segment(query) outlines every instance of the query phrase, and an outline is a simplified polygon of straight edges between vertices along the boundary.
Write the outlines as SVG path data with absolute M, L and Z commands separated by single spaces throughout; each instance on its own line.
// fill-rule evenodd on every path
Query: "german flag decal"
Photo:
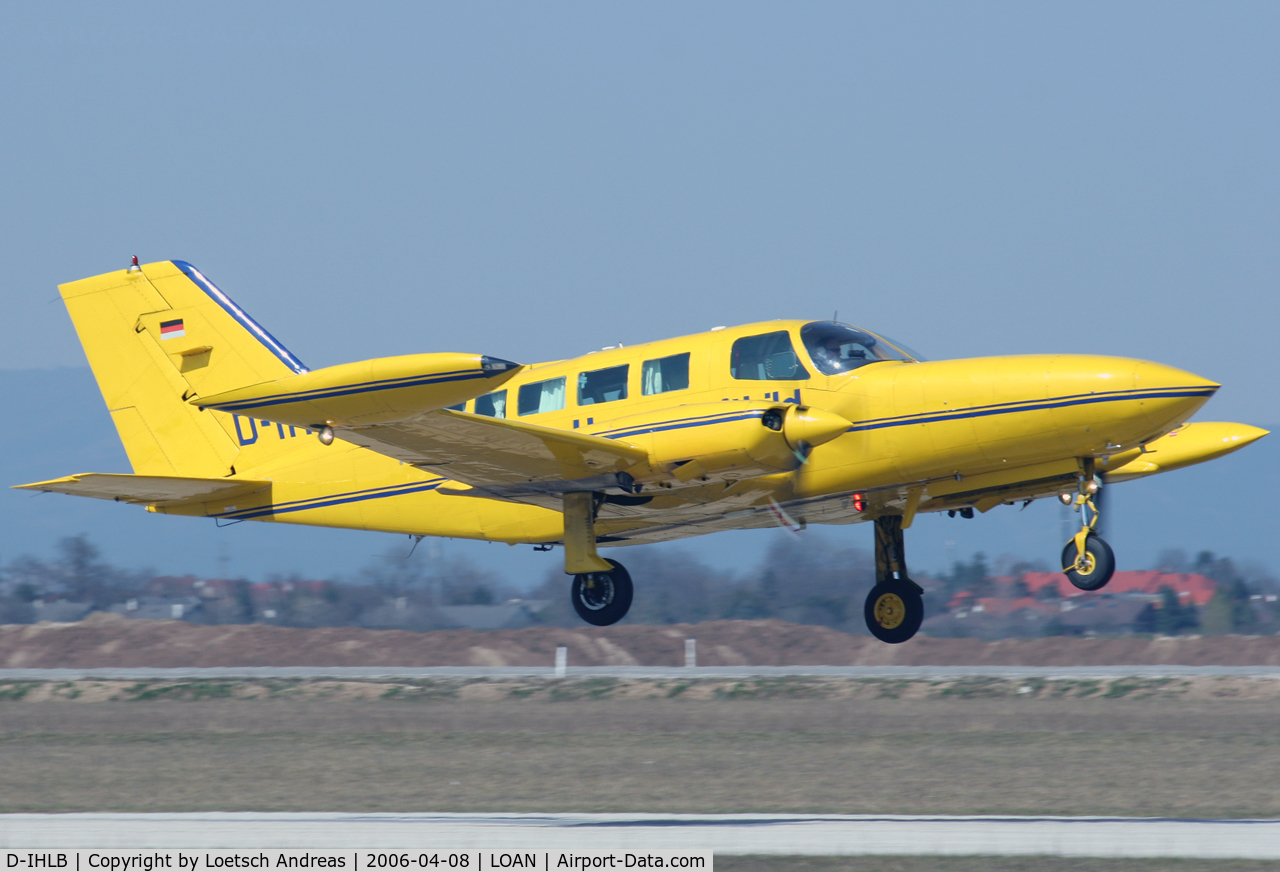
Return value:
M 160 334 L 162 340 L 166 340 L 185 336 L 184 322 L 181 318 L 176 320 L 164 321 L 160 323 Z

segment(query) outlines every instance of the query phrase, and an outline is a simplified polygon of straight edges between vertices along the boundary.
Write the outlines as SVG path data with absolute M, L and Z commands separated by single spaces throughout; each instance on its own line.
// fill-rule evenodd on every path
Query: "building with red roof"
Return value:
M 967 607 L 971 612 L 984 613 L 997 617 L 1003 617 L 1025 609 L 1046 614 L 1052 614 L 1060 611 L 1057 606 L 1032 597 L 983 597 L 967 600 Z
M 1118 571 L 1101 591 L 1091 593 L 1080 590 L 1072 585 L 1062 573 L 1050 572 L 1028 572 L 1021 579 L 1033 596 L 1044 597 L 1046 593 L 1045 588 L 1049 588 L 1060 598 L 1095 596 L 1100 594 L 1159 597 L 1161 588 L 1170 587 L 1176 592 L 1182 605 L 1193 604 L 1200 608 L 1209 602 L 1216 590 L 1218 584 L 1206 576 L 1199 574 L 1168 573 L 1156 571 Z

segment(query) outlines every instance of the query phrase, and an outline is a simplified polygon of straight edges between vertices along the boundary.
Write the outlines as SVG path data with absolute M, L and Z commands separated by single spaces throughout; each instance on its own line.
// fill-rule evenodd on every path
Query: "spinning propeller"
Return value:
M 797 490 L 812 452 L 819 446 L 832 441 L 846 432 L 852 425 L 847 419 L 830 411 L 809 406 L 790 405 L 784 410 L 770 410 L 781 415 L 780 428 L 783 435 L 798 461 L 798 466 L 791 472 L 793 484 Z M 805 528 L 804 520 L 797 521 L 790 516 L 776 500 L 769 498 L 769 509 L 778 525 L 797 533 Z

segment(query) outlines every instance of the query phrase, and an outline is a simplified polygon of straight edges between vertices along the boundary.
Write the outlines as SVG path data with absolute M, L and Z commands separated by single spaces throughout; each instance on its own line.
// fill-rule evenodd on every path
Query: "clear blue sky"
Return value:
M 533 361 L 762 318 L 830 316 L 883 331 L 935 358 L 1045 351 L 1107 353 L 1162 360 L 1224 383 L 1202 418 L 1280 423 L 1275 337 L 1280 266 L 1280 4 L 732 3 L 556 4 L 7 4 L 0 13 L 0 262 L 4 263 L 0 369 L 84 365 L 55 284 L 124 266 L 130 257 L 191 260 L 312 367 L 399 353 L 451 350 Z M 1236 495 L 1213 491 L 1206 498 L 1229 508 Z

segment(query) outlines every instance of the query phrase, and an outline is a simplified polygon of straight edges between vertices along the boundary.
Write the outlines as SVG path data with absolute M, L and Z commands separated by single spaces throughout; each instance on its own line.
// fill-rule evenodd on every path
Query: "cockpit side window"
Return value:
M 730 361 L 731 376 L 736 379 L 759 380 L 804 380 L 810 378 L 795 352 L 787 331 L 778 331 L 772 333 L 743 337 L 734 342 L 731 350 Z
M 824 374 L 833 375 L 844 373 L 869 364 L 889 360 L 909 362 L 910 358 L 888 343 L 879 341 L 876 336 L 848 325 L 832 321 L 807 323 L 801 330 L 801 338 L 816 368 Z
M 474 414 L 498 418 L 506 418 L 506 412 L 507 390 L 502 390 L 481 396 L 475 400 Z

